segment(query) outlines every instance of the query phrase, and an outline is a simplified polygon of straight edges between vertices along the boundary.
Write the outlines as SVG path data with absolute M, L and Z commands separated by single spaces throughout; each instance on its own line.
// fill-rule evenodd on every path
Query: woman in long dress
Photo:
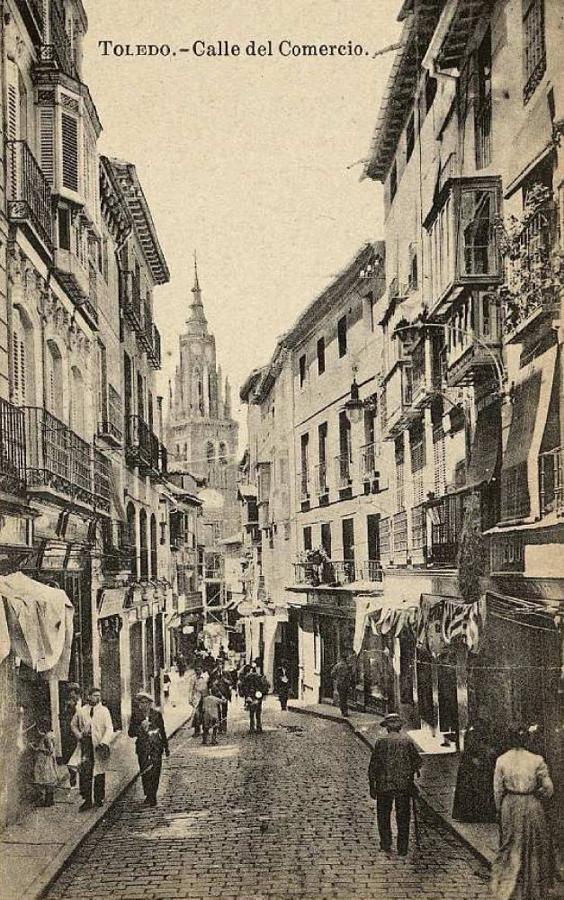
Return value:
M 500 846 L 492 867 L 492 893 L 496 900 L 546 900 L 551 880 L 550 850 L 546 818 L 542 802 L 553 795 L 553 784 L 543 757 L 526 750 L 529 733 L 524 728 L 515 731 L 511 737 L 511 748 L 497 759 L 494 776 L 494 799 L 500 818 Z
M 453 818 L 462 822 L 495 822 L 497 818 L 493 794 L 493 779 L 496 759 L 499 749 L 488 725 L 484 720 L 478 719 L 468 727 L 465 736 L 464 749 L 460 759 L 453 805 Z

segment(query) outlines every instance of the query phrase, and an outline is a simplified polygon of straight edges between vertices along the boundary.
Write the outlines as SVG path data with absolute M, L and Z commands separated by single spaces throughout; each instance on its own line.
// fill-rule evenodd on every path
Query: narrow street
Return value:
M 218 747 L 205 747 L 184 727 L 172 743 L 170 760 L 166 761 L 157 810 L 143 808 L 140 782 L 135 783 L 88 838 L 47 895 L 51 900 L 112 897 L 149 898 L 283 898 L 320 897 L 450 900 L 477 900 L 488 896 L 486 869 L 448 833 L 439 830 L 420 814 L 420 849 L 413 841 L 407 859 L 379 852 L 372 804 L 367 793 L 368 752 L 353 735 L 338 724 L 295 713 L 280 713 L 276 702 L 270 698 L 264 715 L 265 733 L 250 736 L 241 706 L 231 711 L 230 734 L 221 738 Z

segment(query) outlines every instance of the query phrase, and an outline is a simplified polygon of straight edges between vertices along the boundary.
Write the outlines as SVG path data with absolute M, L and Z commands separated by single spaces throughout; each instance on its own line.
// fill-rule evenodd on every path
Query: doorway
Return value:
M 104 703 L 109 708 L 115 730 L 122 728 L 121 707 L 121 666 L 119 632 L 115 635 L 111 634 L 101 640 L 100 647 L 101 688 Z

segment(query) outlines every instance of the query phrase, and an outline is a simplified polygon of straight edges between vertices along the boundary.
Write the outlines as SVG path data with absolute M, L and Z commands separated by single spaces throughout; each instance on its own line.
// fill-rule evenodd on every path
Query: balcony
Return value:
M 137 333 L 141 332 L 143 328 L 142 308 L 140 291 L 132 272 L 128 271 L 120 271 L 119 284 L 120 282 L 120 304 L 125 318 Z
M 553 512 L 558 516 L 564 516 L 564 448 L 560 447 L 544 453 L 539 456 L 541 515 L 546 515 Z
M 553 270 L 551 256 L 558 238 L 558 210 L 554 203 L 549 202 L 541 206 L 524 226 L 519 238 L 519 251 L 516 258 L 508 259 L 506 263 L 507 289 L 503 304 L 504 340 L 508 343 L 520 343 L 528 332 L 537 327 L 541 320 L 557 317 L 559 298 L 558 278 Z
M 204 557 L 203 575 L 204 579 L 212 581 L 222 581 L 224 578 L 224 557 L 219 553 L 209 552 L 205 552 Z
M 380 406 L 382 432 L 385 439 L 392 439 L 398 434 L 415 418 L 419 417 L 419 413 L 412 405 L 412 369 L 410 363 L 400 358 L 386 377 L 382 390 Z
M 431 271 L 432 314 L 442 316 L 465 287 L 489 287 L 500 282 L 502 273 L 496 238 L 496 219 L 499 213 L 501 198 L 499 178 L 448 178 L 424 223 L 429 235 Z
M 324 498 L 328 496 L 329 492 L 327 464 L 323 462 L 317 465 L 315 471 L 315 476 L 316 490 L 319 498 Z
M 497 373 L 501 371 L 501 325 L 499 309 L 496 295 L 490 292 L 475 291 L 464 297 L 452 307 L 451 315 L 445 328 L 447 335 L 446 364 L 446 384 L 450 387 L 461 387 L 473 384 L 493 369 Z
M 431 545 L 429 549 L 429 562 L 434 565 L 447 568 L 456 568 L 459 545 L 459 539 L 462 531 L 464 508 L 464 494 L 453 494 L 442 497 L 437 503 L 433 503 L 429 508 L 432 523 L 431 530 Z
M 103 417 L 98 426 L 98 436 L 103 439 L 110 445 L 116 448 L 121 447 L 123 439 L 123 413 L 120 395 L 112 385 L 108 385 L 107 394 L 104 406 Z
M 161 338 L 160 333 L 156 325 L 152 324 L 151 342 L 147 354 L 148 363 L 155 369 L 161 369 Z
M 138 333 L 139 343 L 146 352 L 149 360 L 153 349 L 153 324 L 149 302 L 146 301 L 142 303 L 142 326 Z
M 302 585 L 333 587 L 338 587 L 352 583 L 355 579 L 355 565 L 353 560 L 325 560 L 318 564 L 302 561 L 294 563 L 295 584 Z
M 0 399 L 0 490 L 5 493 L 19 495 L 25 493 L 26 479 L 26 450 L 25 419 L 23 410 L 12 405 L 4 399 Z
M 110 483 L 109 464 L 99 451 L 94 455 L 92 447 L 62 422 L 42 408 L 25 407 L 27 442 L 27 483 L 29 492 L 53 493 L 57 496 L 87 505 L 102 512 L 109 512 Z
M 49 18 L 49 35 L 50 43 L 41 46 L 40 55 L 41 62 L 45 63 L 75 80 L 80 80 L 70 39 L 65 26 L 64 10 L 59 0 L 51 0 Z
M 154 450 L 152 440 L 152 434 L 146 422 L 139 415 L 130 415 L 126 422 L 126 461 L 131 465 L 139 466 L 139 468 L 147 470 L 152 468 L 154 457 Z
M 136 556 L 135 537 L 132 533 L 128 523 L 120 520 L 112 520 L 108 519 L 103 522 L 102 531 L 103 552 L 102 557 L 102 568 L 105 574 L 114 575 L 121 573 L 131 575 L 135 569 L 135 560 Z
M 7 162 L 8 166 L 7 181 L 8 203 L 8 216 L 11 221 L 28 227 L 51 253 L 53 234 L 53 224 L 51 202 L 51 189 L 42 171 L 25 141 L 7 141 Z
M 425 335 L 414 347 L 411 354 L 412 378 L 411 392 L 412 396 L 411 403 L 414 409 L 424 409 L 442 389 L 442 363 L 441 348 L 435 338 Z
M 356 565 L 356 580 L 359 580 L 379 583 L 383 582 L 383 571 L 382 566 L 379 560 L 369 560 Z
M 97 298 L 97 283 L 95 271 L 92 266 L 85 268 L 73 251 L 57 247 L 54 252 L 54 267 L 57 278 L 75 305 L 87 319 L 92 328 L 97 329 L 98 323 Z
M 349 451 L 336 457 L 335 458 L 335 475 L 338 489 L 341 491 L 347 490 L 351 487 L 352 481 L 352 462 Z

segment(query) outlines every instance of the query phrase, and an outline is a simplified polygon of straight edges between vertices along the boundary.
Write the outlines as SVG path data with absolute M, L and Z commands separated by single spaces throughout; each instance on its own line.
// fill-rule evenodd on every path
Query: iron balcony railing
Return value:
M 50 249 L 52 245 L 53 227 L 50 186 L 26 142 L 20 140 L 7 142 L 8 184 L 8 215 L 12 221 L 27 222 L 32 226 L 39 237 Z
M 294 563 L 295 583 L 316 586 L 336 587 L 351 583 L 355 580 L 355 564 L 353 560 L 324 560 L 318 564 L 311 562 L 301 562 Z
M 7 493 L 20 494 L 25 491 L 26 479 L 26 455 L 25 422 L 24 414 L 22 410 L 14 406 L 4 399 L 0 399 L 0 490 Z
M 383 582 L 383 571 L 382 566 L 379 560 L 368 560 L 361 563 L 356 566 L 356 580 L 360 580 L 374 582 Z
M 138 285 L 131 270 L 120 271 L 119 283 L 120 281 L 120 302 L 125 317 L 135 331 L 139 333 L 143 327 L 141 297 Z
M 56 417 L 42 408 L 24 407 L 26 426 L 26 467 L 28 488 L 32 490 L 49 488 L 77 502 L 81 502 L 103 511 L 110 511 L 110 464 L 99 451 L 94 452 L 92 446 Z
M 107 395 L 103 417 L 99 425 L 98 431 L 99 435 L 109 439 L 117 445 L 121 445 L 123 438 L 123 415 L 121 398 L 118 392 L 112 385 L 108 385 Z
M 146 422 L 139 415 L 130 415 L 127 420 L 126 425 L 126 455 L 129 462 L 142 468 L 148 469 L 152 467 L 155 458 L 153 436 Z
M 316 488 L 319 496 L 325 496 L 329 491 L 328 479 L 327 464 L 323 462 L 316 467 Z
M 147 352 L 148 360 L 149 364 L 155 369 L 160 369 L 161 365 L 161 338 L 160 333 L 156 325 L 153 322 L 152 327 L 151 340 L 149 348 Z
M 554 512 L 558 515 L 564 515 L 564 448 L 560 447 L 544 453 L 539 456 L 539 465 L 541 512 L 542 516 Z
M 142 304 L 142 326 L 138 333 L 139 342 L 150 358 L 153 347 L 153 324 L 150 306 L 146 299 Z
M 135 536 L 128 522 L 117 520 L 106 519 L 103 523 L 102 530 L 103 551 L 102 560 L 103 571 L 109 574 L 115 574 L 119 572 L 126 572 L 130 574 L 134 571 L 136 555 Z

